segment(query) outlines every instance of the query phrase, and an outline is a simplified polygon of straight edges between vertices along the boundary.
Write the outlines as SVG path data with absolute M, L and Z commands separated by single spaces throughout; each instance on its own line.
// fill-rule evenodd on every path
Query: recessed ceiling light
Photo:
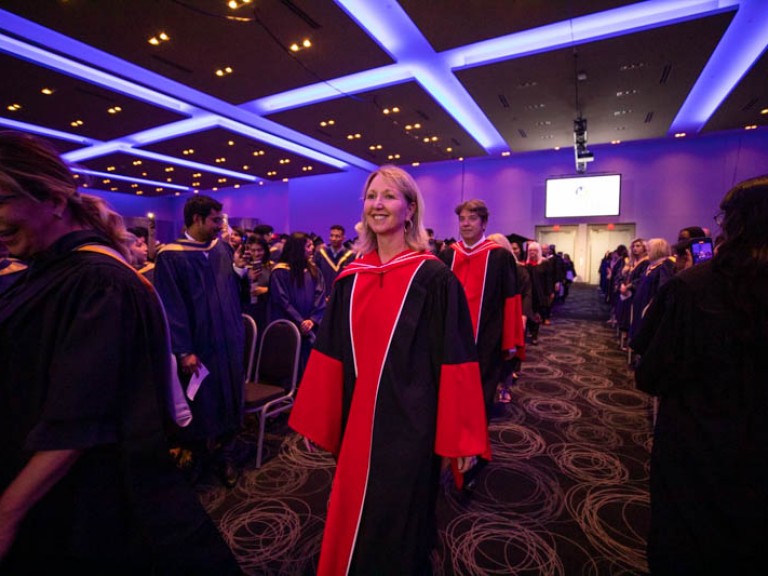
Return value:
M 411 166 L 416 167 L 420 166 L 420 162 L 412 162 Z
M 747 130 L 752 130 L 757 129 L 757 125 L 755 124 L 751 124 L 753 125 L 748 125 L 744 127 L 746 131 Z
M 46 87 L 45 87 L 41 89 L 41 93 L 45 95 L 52 95 L 54 92 L 54 90 L 50 88 Z
M 686 133 L 684 132 L 677 132 L 679 133 L 675 133 L 674 136 L 676 138 L 682 138 L 686 136 Z
M 621 140 L 613 140 L 612 139 L 611 144 L 620 144 L 621 142 Z
M 509 151 L 505 151 L 500 154 L 504 157 L 510 156 L 511 152 Z
M 764 108 L 766 109 L 762 109 L 760 112 L 761 115 L 767 115 L 768 113 L 768 108 Z

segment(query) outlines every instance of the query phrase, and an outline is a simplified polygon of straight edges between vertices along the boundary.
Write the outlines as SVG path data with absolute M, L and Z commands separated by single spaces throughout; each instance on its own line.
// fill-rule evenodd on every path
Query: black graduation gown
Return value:
M 475 334 L 482 376 L 486 413 L 490 415 L 497 388 L 501 380 L 504 352 L 515 347 L 520 357 L 524 358 L 524 340 L 521 297 L 518 293 L 517 268 L 512 254 L 495 242 L 487 239 L 469 251 L 462 241 L 454 243 L 449 250 L 441 253 L 441 257 L 456 275 L 463 287 L 467 298 Z
M 240 427 L 244 373 L 244 331 L 238 289 L 238 279 L 233 270 L 231 249 L 226 243 L 216 240 L 207 244 L 184 240 L 164 245 L 157 255 L 154 278 L 154 284 L 166 310 L 170 327 L 172 348 L 174 355 L 195 353 L 210 373 L 202 383 L 190 405 L 193 417 L 191 424 L 179 431 L 179 438 L 188 441 L 212 438 L 235 431 Z M 182 376 L 182 382 L 188 382 L 190 378 Z
M 83 244 L 109 244 L 98 232 L 69 233 L 32 261 L 25 277 L 0 298 L 0 491 L 4 490 L 36 451 L 82 449 L 72 469 L 29 511 L 6 564 L 0 566 L 0 573 L 14 573 L 16 562 L 33 573 L 54 573 L 62 570 L 64 559 L 90 567 L 101 566 L 101 573 L 150 573 L 150 567 L 162 574 L 239 574 L 239 568 L 192 490 L 169 456 L 164 426 L 168 422 L 166 400 L 170 360 L 165 322 L 159 300 L 126 263 L 104 254 L 73 251 Z
M 641 280 L 636 284 L 636 288 L 632 300 L 632 307 L 631 322 L 629 332 L 629 337 L 630 347 L 632 347 L 632 340 L 639 331 L 646 309 L 656 296 L 659 290 L 674 274 L 674 260 L 670 258 L 666 258 L 660 262 L 648 266 Z
M 349 265 L 338 277 L 288 423 L 291 427 L 336 456 L 338 463 L 334 479 L 317 575 L 358 574 L 420 574 L 429 572 L 429 552 L 435 537 L 434 510 L 439 480 L 440 456 L 455 457 L 481 454 L 487 449 L 488 440 L 479 370 L 469 314 L 463 290 L 453 274 L 431 254 L 407 251 L 382 266 L 375 251 Z
M 632 345 L 641 354 L 636 376 L 637 388 L 660 397 L 651 458 L 651 526 L 648 542 L 648 557 L 652 574 L 761 574 L 765 572 L 765 545 L 768 532 L 768 366 L 765 360 L 768 343 L 750 334 L 721 273 L 709 261 L 677 274 L 659 290 Z
M 330 247 L 320 247 L 315 254 L 315 261 L 324 278 L 324 285 L 326 298 L 330 295 L 334 281 L 338 275 L 355 257 L 355 253 L 351 250 L 344 248 L 334 256 Z

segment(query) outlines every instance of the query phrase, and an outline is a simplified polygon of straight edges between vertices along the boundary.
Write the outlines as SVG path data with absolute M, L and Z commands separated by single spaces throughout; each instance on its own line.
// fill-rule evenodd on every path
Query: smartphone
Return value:
M 691 251 L 693 264 L 698 264 L 711 259 L 713 255 L 713 244 L 711 238 L 699 238 L 692 240 L 690 248 Z

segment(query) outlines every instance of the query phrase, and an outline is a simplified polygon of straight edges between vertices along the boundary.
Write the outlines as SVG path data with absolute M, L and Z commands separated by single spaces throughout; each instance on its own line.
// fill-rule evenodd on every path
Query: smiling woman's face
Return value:
M 386 179 L 378 174 L 370 183 L 364 197 L 364 211 L 368 227 L 378 236 L 396 234 L 403 234 L 405 225 L 405 221 L 411 217 L 413 210 L 409 205 L 401 191 L 397 189 Z

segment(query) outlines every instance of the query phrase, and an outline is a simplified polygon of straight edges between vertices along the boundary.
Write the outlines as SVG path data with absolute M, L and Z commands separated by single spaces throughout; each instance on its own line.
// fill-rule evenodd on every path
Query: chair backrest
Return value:
M 256 356 L 257 328 L 255 321 L 250 315 L 243 313 L 242 317 L 245 330 L 245 338 L 244 357 L 245 381 L 249 381 L 252 379 L 255 366 Z
M 278 319 L 268 324 L 261 337 L 257 362 L 255 380 L 261 384 L 269 384 L 282 387 L 288 392 L 292 392 L 296 386 L 301 343 L 301 336 L 298 329 L 294 323 L 285 319 Z

